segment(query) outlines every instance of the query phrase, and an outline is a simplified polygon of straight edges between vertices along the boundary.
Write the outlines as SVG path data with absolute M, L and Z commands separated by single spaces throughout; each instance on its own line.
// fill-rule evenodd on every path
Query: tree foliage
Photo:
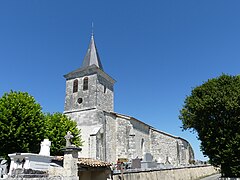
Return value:
M 40 147 L 39 145 L 41 141 L 44 138 L 45 128 L 44 116 L 41 110 L 41 106 L 37 103 L 33 97 L 26 93 L 20 92 L 16 92 L 10 91 L 12 92 L 4 94 L 0 100 L 0 140 L 1 144 L 0 149 L 0 155 L 5 157 L 8 153 L 21 152 L 33 152 L 35 153 L 39 151 Z
M 61 152 L 59 150 L 65 146 L 65 141 L 64 137 L 69 130 L 74 136 L 73 143 L 78 146 L 81 146 L 81 141 L 80 132 L 77 128 L 76 123 L 60 113 L 50 114 L 43 114 L 41 106 L 37 103 L 35 99 L 27 93 L 23 92 L 16 92 L 12 91 L 9 93 L 5 93 L 0 99 L 0 140 L 1 144 L 0 149 L 0 156 L 7 157 L 7 154 L 19 152 L 25 152 L 38 153 L 40 149 L 40 145 L 41 141 L 45 138 L 49 138 L 52 143 L 51 151 L 51 155 L 56 155 Z
M 221 171 L 223 176 L 234 177 L 240 177 L 240 76 L 232 76 L 223 74 L 219 77 L 211 79 L 192 90 L 191 95 L 186 98 L 179 117 L 182 121 L 184 130 L 188 129 L 193 130 L 198 133 L 198 137 L 201 141 L 201 148 L 204 154 L 208 156 L 211 163 L 215 166 L 221 166 Z
M 64 136 L 65 136 L 68 131 L 70 131 L 74 137 L 73 136 L 72 143 L 77 146 L 81 146 L 82 144 L 80 133 L 80 131 L 77 127 L 77 123 L 74 121 L 70 120 L 67 116 L 60 113 L 55 113 L 53 114 L 47 114 L 45 117 L 47 125 L 46 134 L 45 136 L 52 142 L 51 147 L 51 154 L 60 154 L 62 153 L 61 149 L 65 147 L 66 143 Z

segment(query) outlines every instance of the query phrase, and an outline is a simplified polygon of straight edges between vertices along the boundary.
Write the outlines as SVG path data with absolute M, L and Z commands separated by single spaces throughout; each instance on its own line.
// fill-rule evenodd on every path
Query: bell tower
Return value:
M 104 72 L 102 64 L 100 60 L 94 39 L 93 33 L 91 38 L 87 52 L 85 56 L 81 67 L 65 75 L 64 76 L 66 80 L 66 93 L 65 100 L 64 113 L 70 113 L 89 110 L 95 109 L 100 110 L 112 112 L 114 108 L 113 100 L 114 102 L 114 92 L 113 88 L 114 86 L 115 80 L 108 75 L 108 74 Z

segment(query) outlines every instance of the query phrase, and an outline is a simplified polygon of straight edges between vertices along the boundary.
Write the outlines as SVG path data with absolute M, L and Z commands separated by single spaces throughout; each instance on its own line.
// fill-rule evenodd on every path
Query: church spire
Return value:
M 93 31 L 92 33 L 90 43 L 86 54 L 84 58 L 82 66 L 83 68 L 86 67 L 90 66 L 94 64 L 95 65 L 101 69 L 103 70 L 103 67 L 100 60 L 97 50 L 94 39 Z

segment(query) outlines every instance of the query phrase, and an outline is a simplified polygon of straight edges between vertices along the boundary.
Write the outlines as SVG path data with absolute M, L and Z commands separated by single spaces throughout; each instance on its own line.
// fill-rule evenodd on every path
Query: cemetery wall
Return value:
M 18 177 L 20 178 L 8 178 L 4 180 L 47 180 L 49 179 L 45 177 L 43 178 L 24 178 L 20 177 L 22 178 Z M 59 180 L 62 178 L 60 177 L 58 178 L 52 179 L 55 180 Z
M 200 167 L 192 167 L 173 169 L 157 170 L 133 172 L 128 172 L 123 174 L 123 179 L 126 180 L 143 180 L 141 179 L 148 180 L 170 180 L 168 179 L 175 180 L 188 180 L 197 179 L 201 177 L 203 177 L 214 174 L 218 172 L 213 166 L 204 166 Z M 117 180 L 121 179 L 121 174 L 114 174 L 113 176 L 113 180 Z

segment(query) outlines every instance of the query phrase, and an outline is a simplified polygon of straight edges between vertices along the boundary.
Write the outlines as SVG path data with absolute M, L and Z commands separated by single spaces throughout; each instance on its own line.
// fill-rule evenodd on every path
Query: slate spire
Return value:
M 103 70 L 103 67 L 100 60 L 97 49 L 95 44 L 93 32 L 92 34 L 89 46 L 86 54 L 83 61 L 82 67 L 84 68 L 90 66 L 94 64 L 95 65 L 99 68 Z

